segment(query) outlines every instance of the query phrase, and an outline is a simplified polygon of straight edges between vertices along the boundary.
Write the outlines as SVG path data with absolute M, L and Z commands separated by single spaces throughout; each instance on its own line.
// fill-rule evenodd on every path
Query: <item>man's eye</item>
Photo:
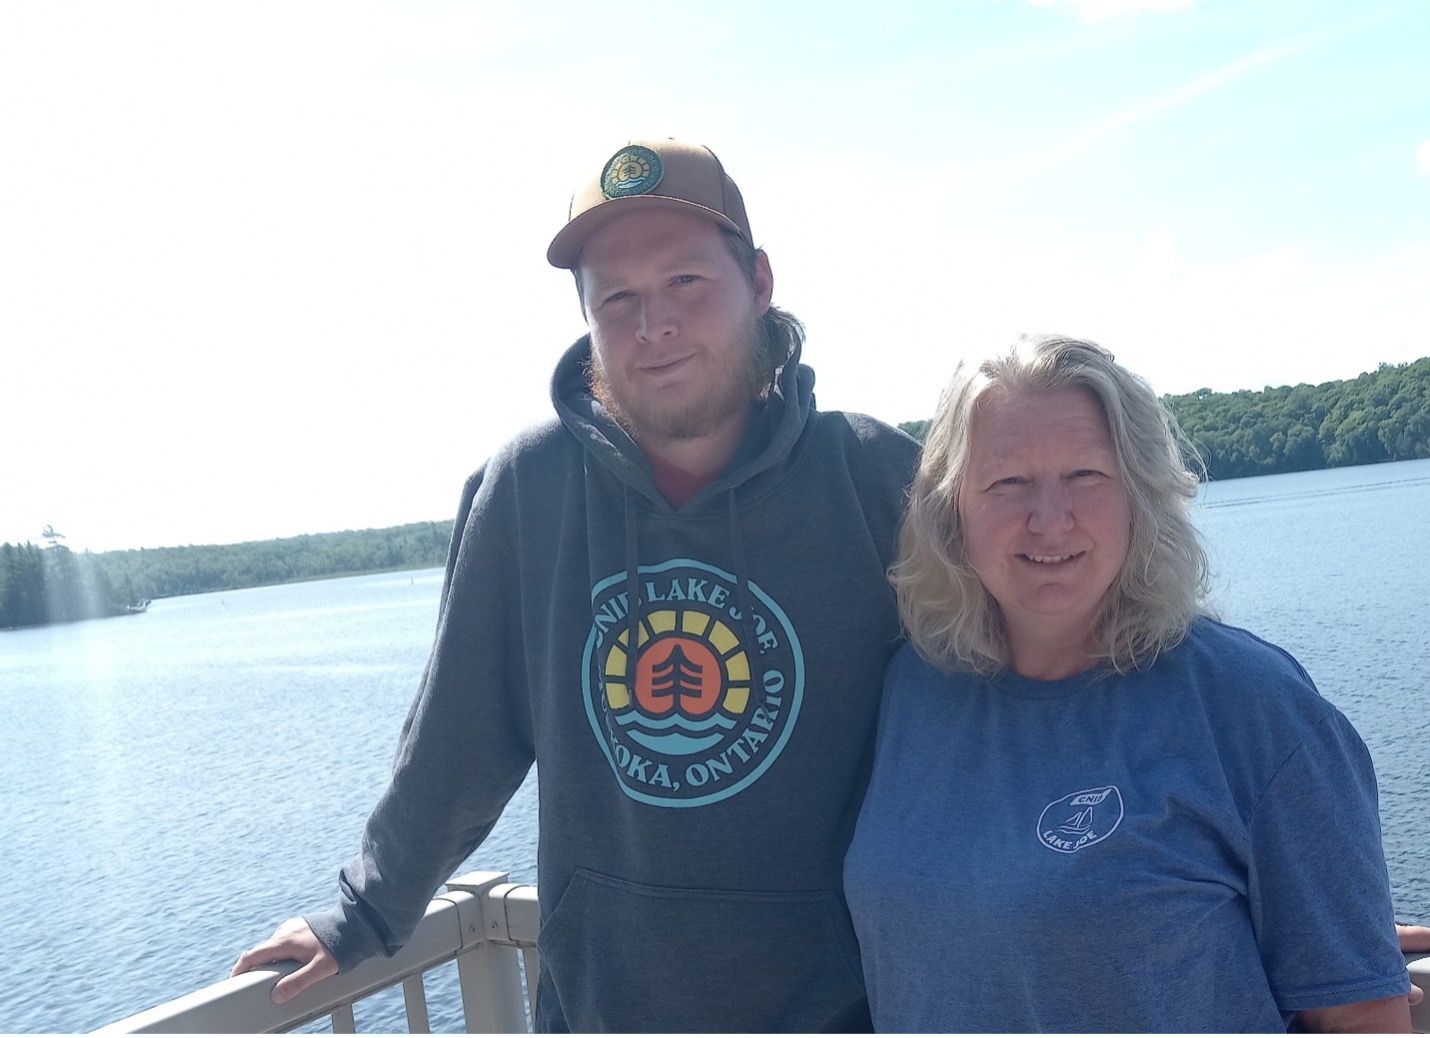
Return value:
M 603 301 L 603 305 L 619 301 L 629 296 L 629 293 L 624 290 L 613 293 L 605 298 Z
M 680 275 L 673 279 L 675 284 L 689 284 L 694 282 L 697 280 L 697 276 L 689 274 Z

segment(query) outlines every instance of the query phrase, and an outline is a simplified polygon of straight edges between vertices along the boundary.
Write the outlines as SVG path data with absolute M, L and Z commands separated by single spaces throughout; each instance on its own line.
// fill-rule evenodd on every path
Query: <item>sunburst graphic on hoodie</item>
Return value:
M 629 583 L 622 573 L 599 583 L 593 596 L 595 619 L 585 654 L 585 694 L 588 717 L 621 786 L 633 799 L 665 806 L 698 806 L 734 795 L 758 779 L 788 741 L 802 699 L 804 666 L 797 639 L 783 611 L 751 582 L 742 589 L 730 573 L 690 560 L 676 560 L 639 570 L 637 613 L 628 615 Z M 739 603 L 750 602 L 748 623 Z

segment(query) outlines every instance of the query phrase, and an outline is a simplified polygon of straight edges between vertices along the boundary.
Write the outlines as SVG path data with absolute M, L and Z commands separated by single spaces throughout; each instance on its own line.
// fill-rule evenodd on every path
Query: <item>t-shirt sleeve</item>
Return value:
M 1333 708 L 1318 722 L 1273 777 L 1253 812 L 1250 829 L 1251 859 L 1249 892 L 1253 923 L 1270 986 L 1283 1012 L 1323 1008 L 1408 993 L 1409 981 L 1395 933 L 1388 877 L 1382 850 L 1376 781 L 1368 750 L 1348 720 Z

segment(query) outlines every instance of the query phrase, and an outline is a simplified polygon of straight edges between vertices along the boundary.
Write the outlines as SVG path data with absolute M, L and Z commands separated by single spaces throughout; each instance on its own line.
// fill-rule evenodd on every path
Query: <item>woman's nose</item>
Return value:
M 1068 489 L 1061 480 L 1037 482 L 1031 506 L 1028 523 L 1030 531 L 1043 533 L 1064 531 L 1074 525 L 1072 499 Z

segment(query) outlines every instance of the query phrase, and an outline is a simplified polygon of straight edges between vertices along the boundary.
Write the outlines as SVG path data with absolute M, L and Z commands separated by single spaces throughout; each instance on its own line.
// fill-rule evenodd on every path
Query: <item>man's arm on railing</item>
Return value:
M 268 940 L 242 953 L 231 971 L 231 977 L 274 962 L 290 959 L 300 962 L 303 966 L 275 983 L 271 993 L 273 1003 L 280 1004 L 287 1001 L 311 985 L 338 972 L 338 961 L 317 937 L 304 918 L 293 918 L 282 923 Z

